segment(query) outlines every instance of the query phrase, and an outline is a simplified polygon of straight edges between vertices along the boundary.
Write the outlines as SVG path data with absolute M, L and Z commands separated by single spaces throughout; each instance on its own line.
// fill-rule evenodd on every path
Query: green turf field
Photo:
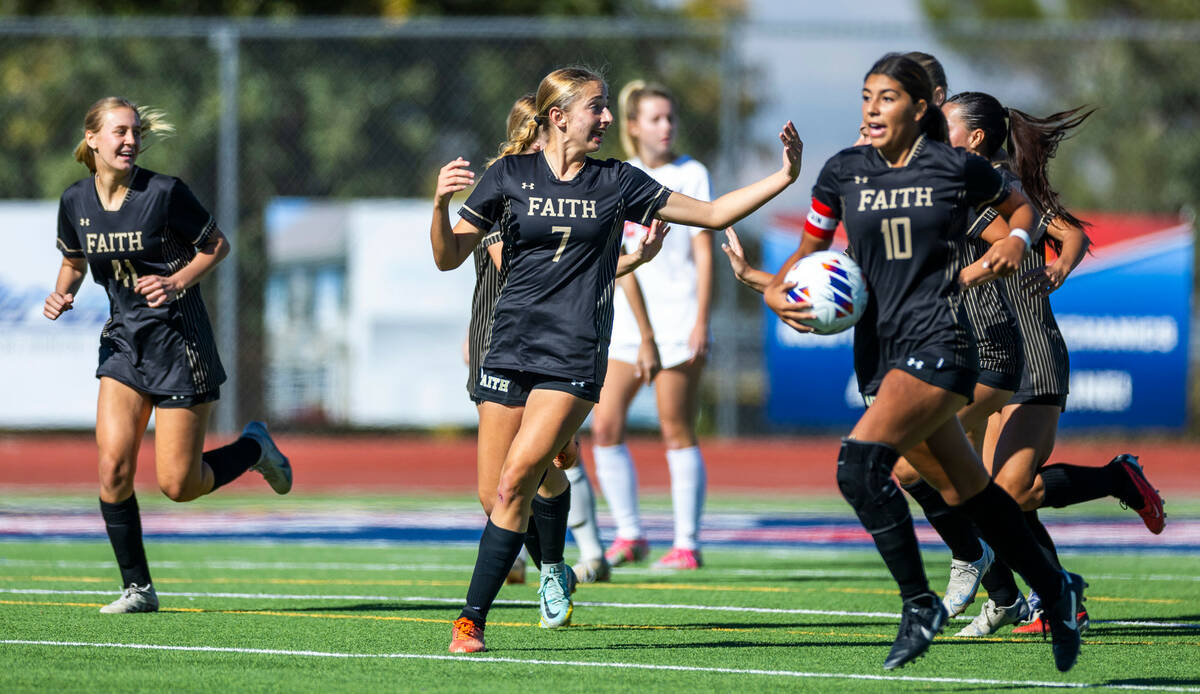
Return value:
M 164 611 L 148 615 L 99 615 L 97 608 L 115 597 L 117 574 L 106 541 L 0 542 L 0 664 L 0 692 L 137 691 L 545 691 L 740 691 L 781 688 L 790 691 L 986 691 L 1083 684 L 1134 690 L 1200 691 L 1200 556 L 1188 554 L 1072 554 L 1066 559 L 1090 581 L 1088 608 L 1094 621 L 1075 671 L 1062 675 L 1053 668 L 1048 640 L 1007 635 L 984 642 L 941 635 L 925 658 L 892 675 L 880 668 L 898 622 L 895 587 L 874 552 L 710 548 L 705 571 L 683 574 L 619 569 L 611 583 L 580 587 L 572 626 L 554 631 L 537 628 L 536 571 L 527 586 L 506 586 L 489 618 L 487 654 L 450 657 L 445 651 L 474 559 L 474 547 L 459 545 L 359 545 L 204 542 L 150 542 L 147 546 Z M 930 552 L 928 570 L 936 589 L 943 587 L 947 569 L 943 554 Z M 966 623 L 954 620 L 950 634 Z

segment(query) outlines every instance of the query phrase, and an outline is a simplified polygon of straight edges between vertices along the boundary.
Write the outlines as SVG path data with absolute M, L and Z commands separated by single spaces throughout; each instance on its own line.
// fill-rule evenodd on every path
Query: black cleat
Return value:
M 1053 656 L 1058 670 L 1064 672 L 1068 671 L 1075 665 L 1081 646 L 1081 633 L 1083 626 L 1078 617 L 1083 608 L 1085 581 L 1077 574 L 1063 571 L 1063 585 L 1060 597 L 1053 605 L 1047 607 L 1043 617 L 1048 623 L 1050 631 Z
M 941 600 L 932 592 L 904 601 L 898 635 L 884 664 L 886 671 L 901 667 L 925 653 L 935 636 L 941 632 L 948 619 L 948 614 Z

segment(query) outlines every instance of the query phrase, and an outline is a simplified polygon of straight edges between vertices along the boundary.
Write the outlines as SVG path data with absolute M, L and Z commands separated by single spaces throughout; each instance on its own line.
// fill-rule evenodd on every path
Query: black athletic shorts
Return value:
M 973 399 L 974 389 L 979 376 L 977 353 L 972 342 L 969 350 L 970 354 L 962 354 L 945 345 L 928 344 L 909 347 L 903 343 L 885 343 L 881 345 L 887 370 L 900 369 L 931 385 L 965 396 L 970 403 Z
M 1067 399 L 1067 395 L 1063 394 L 1048 394 L 1038 395 L 1028 392 L 1018 391 L 1008 403 L 1010 405 L 1018 404 L 1041 405 L 1049 405 L 1056 406 L 1065 411 Z
M 536 389 L 557 390 L 594 403 L 599 401 L 601 386 L 593 382 L 585 381 L 575 381 L 565 377 L 506 369 L 492 369 L 481 366 L 474 394 L 476 403 L 487 401 L 509 406 L 524 406 L 530 393 Z
M 184 409 L 206 403 L 217 401 L 220 396 L 218 388 L 208 392 L 184 395 L 147 394 L 156 408 L 173 409 Z
M 1020 388 L 1022 377 L 1021 372 L 1013 373 L 1006 373 L 981 367 L 977 383 L 1000 390 L 1016 391 Z

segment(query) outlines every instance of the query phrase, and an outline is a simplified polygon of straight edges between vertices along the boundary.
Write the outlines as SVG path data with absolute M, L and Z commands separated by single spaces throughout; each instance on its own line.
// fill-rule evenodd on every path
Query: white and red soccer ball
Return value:
M 816 318 L 800 321 L 813 328 L 815 333 L 825 335 L 839 333 L 853 326 L 865 310 L 869 295 L 868 289 L 858 264 L 844 254 L 828 250 L 814 253 L 799 260 L 785 275 L 785 282 L 794 282 L 795 286 L 788 291 L 788 298 L 794 302 L 809 302 Z

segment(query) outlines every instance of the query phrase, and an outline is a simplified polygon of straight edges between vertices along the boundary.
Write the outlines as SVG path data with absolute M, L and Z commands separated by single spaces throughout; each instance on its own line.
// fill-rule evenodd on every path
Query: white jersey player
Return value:
M 638 511 L 636 470 L 624 438 L 628 409 L 639 388 L 653 379 L 671 481 L 675 528 L 673 549 L 656 563 L 659 568 L 696 569 L 701 565 L 698 536 L 707 479 L 695 432 L 700 378 L 710 345 L 709 325 L 712 279 L 712 231 L 679 225 L 667 236 L 657 259 L 618 281 L 623 291 L 617 291 L 607 379 L 593 417 L 594 453 L 598 480 L 617 522 L 617 537 L 605 556 L 614 566 L 646 559 L 649 549 Z M 674 98 L 665 88 L 636 81 L 623 88 L 620 98 L 621 139 L 631 164 L 673 190 L 701 200 L 711 199 L 707 167 L 689 156 L 679 156 L 672 150 L 676 123 Z M 646 229 L 636 224 L 625 225 L 625 245 L 636 245 Z

